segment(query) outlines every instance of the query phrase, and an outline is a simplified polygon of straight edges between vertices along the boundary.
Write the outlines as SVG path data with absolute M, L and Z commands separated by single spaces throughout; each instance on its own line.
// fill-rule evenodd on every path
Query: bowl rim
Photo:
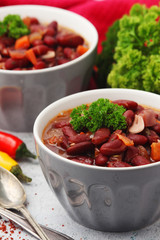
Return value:
M 78 96 L 85 94 L 86 95 L 90 93 L 90 92 L 94 92 L 109 91 L 117 91 L 119 92 L 123 90 L 123 91 L 128 92 L 132 92 L 145 94 L 149 96 L 154 95 L 158 97 L 160 97 L 159 95 L 154 93 L 148 92 L 141 90 L 134 89 L 114 88 L 108 88 L 110 89 L 105 88 L 103 89 L 97 89 L 84 91 L 69 95 L 70 96 L 66 96 L 52 103 L 42 110 L 35 120 L 33 128 L 33 133 L 35 141 L 35 144 L 37 144 L 45 151 L 54 158 L 55 157 L 64 162 L 70 165 L 76 165 L 82 168 L 85 168 L 93 170 L 104 171 L 136 171 L 138 170 L 151 168 L 160 165 L 160 162 L 157 162 L 139 166 L 123 167 L 116 167 L 118 168 L 112 167 L 108 167 L 110 168 L 100 166 L 90 165 L 79 163 L 74 161 L 70 161 L 66 158 L 60 155 L 59 155 L 48 148 L 46 146 L 42 141 L 40 136 L 39 138 L 38 127 L 38 126 L 42 118 L 56 105 L 62 103 L 75 97 Z M 45 124 L 45 127 L 48 123 L 52 118 Z M 53 117 L 54 119 L 54 115 L 53 113 Z
M 28 4 L 22 4 L 18 5 L 13 5 L 5 6 L 1 7 L 1 11 L 2 11 L 6 9 L 15 9 L 17 10 L 25 7 L 25 10 L 27 10 L 27 8 L 36 8 L 50 10 L 56 10 L 62 13 L 71 14 L 69 15 L 74 16 L 86 22 L 91 30 L 95 36 L 93 39 L 92 45 L 87 52 L 75 59 L 69 62 L 56 66 L 48 68 L 32 70 L 15 70 L 17 71 L 10 70 L 0 69 L 0 73 L 19 75 L 27 74 L 28 75 L 32 74 L 36 74 L 54 71 L 57 71 L 71 66 L 77 64 L 77 63 L 82 61 L 88 56 L 97 48 L 98 40 L 98 33 L 94 25 L 86 18 L 74 12 L 64 9 L 56 7 L 48 6 L 44 5 L 40 5 L 32 4 L 34 5 Z

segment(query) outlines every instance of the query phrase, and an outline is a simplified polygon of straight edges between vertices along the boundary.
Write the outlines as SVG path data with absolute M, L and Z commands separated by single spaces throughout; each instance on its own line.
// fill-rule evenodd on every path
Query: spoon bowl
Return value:
M 2 204 L 4 208 L 17 208 L 21 207 L 26 200 L 26 195 L 24 189 L 22 185 L 13 174 L 1 167 L 0 168 L 0 200 L 1 206 Z
M 18 179 L 10 172 L 2 167 L 0 167 L 0 205 L 3 207 L 8 209 L 11 208 L 15 209 L 19 211 L 25 216 L 28 221 L 32 226 L 35 230 L 42 240 L 49 240 L 49 239 L 40 226 L 36 222 L 30 214 L 29 212 L 24 205 L 24 204 L 26 200 L 26 196 L 25 191 L 22 185 Z

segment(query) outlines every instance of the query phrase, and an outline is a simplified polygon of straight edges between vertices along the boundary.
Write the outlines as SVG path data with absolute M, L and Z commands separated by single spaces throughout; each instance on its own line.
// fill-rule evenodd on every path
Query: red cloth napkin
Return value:
M 102 48 L 101 46 L 101 42 L 105 39 L 105 32 L 106 34 L 108 28 L 115 20 L 120 18 L 126 13 L 128 13 L 131 7 L 134 3 L 138 3 L 145 4 L 149 7 L 152 5 L 159 5 L 159 0 L 44 0 L 0 0 L 0 6 L 16 5 L 25 4 L 30 4 L 45 5 L 50 6 L 57 7 L 69 10 L 81 15 L 88 19 L 96 28 L 98 32 L 99 35 L 98 52 L 100 52 Z

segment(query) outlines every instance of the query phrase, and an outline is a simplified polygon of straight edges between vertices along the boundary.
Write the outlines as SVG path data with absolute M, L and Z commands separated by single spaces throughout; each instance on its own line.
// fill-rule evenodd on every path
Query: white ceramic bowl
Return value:
M 107 168 L 96 166 L 91 166 L 71 161 L 53 152 L 42 143 L 42 132 L 49 121 L 60 112 L 77 106 L 83 103 L 89 103 L 100 98 L 108 98 L 112 100 L 121 99 L 135 100 L 138 104 L 143 104 L 160 109 L 160 96 L 152 93 L 137 90 L 121 89 L 100 89 L 98 90 L 92 90 L 74 94 L 56 101 L 43 110 L 37 118 L 34 125 L 34 134 L 37 152 L 42 170 L 47 181 L 50 187 L 56 195 L 62 205 L 68 213 L 74 220 L 87 227 L 104 231 L 129 231 L 142 228 L 151 224 L 160 218 L 160 193 L 159 189 L 160 185 L 160 164 L 159 162 L 141 166 L 125 168 Z
M 71 29 L 82 35 L 89 44 L 89 50 L 83 55 L 72 61 L 55 67 L 38 70 L 19 71 L 5 70 L 0 70 L 0 128 L 13 131 L 32 131 L 34 121 L 36 117 L 44 107 L 56 100 L 67 95 L 87 89 L 92 71 L 92 68 L 95 60 L 98 37 L 95 27 L 86 19 L 72 12 L 58 8 L 36 5 L 17 5 L 15 6 L 1 7 L 0 21 L 8 14 L 17 14 L 23 17 L 29 16 L 37 18 L 40 22 L 45 23 L 55 20 L 61 25 Z M 12 107 L 8 107 L 5 102 L 6 98 L 3 96 L 6 94 L 12 103 Z

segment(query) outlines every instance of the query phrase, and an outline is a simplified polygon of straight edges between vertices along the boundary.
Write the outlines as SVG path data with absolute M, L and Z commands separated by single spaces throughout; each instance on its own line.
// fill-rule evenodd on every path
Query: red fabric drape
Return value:
M 106 34 L 108 28 L 115 20 L 120 18 L 126 13 L 128 13 L 131 7 L 134 3 L 138 3 L 145 4 L 149 7 L 152 5 L 159 5 L 159 0 L 44 0 L 0 0 L 0 6 L 16 5 L 25 4 L 34 4 L 50 6 L 57 7 L 69 10 L 81 15 L 88 19 L 95 26 L 97 30 L 99 35 L 98 52 L 102 51 L 101 50 L 101 43 L 105 38 L 105 32 Z

